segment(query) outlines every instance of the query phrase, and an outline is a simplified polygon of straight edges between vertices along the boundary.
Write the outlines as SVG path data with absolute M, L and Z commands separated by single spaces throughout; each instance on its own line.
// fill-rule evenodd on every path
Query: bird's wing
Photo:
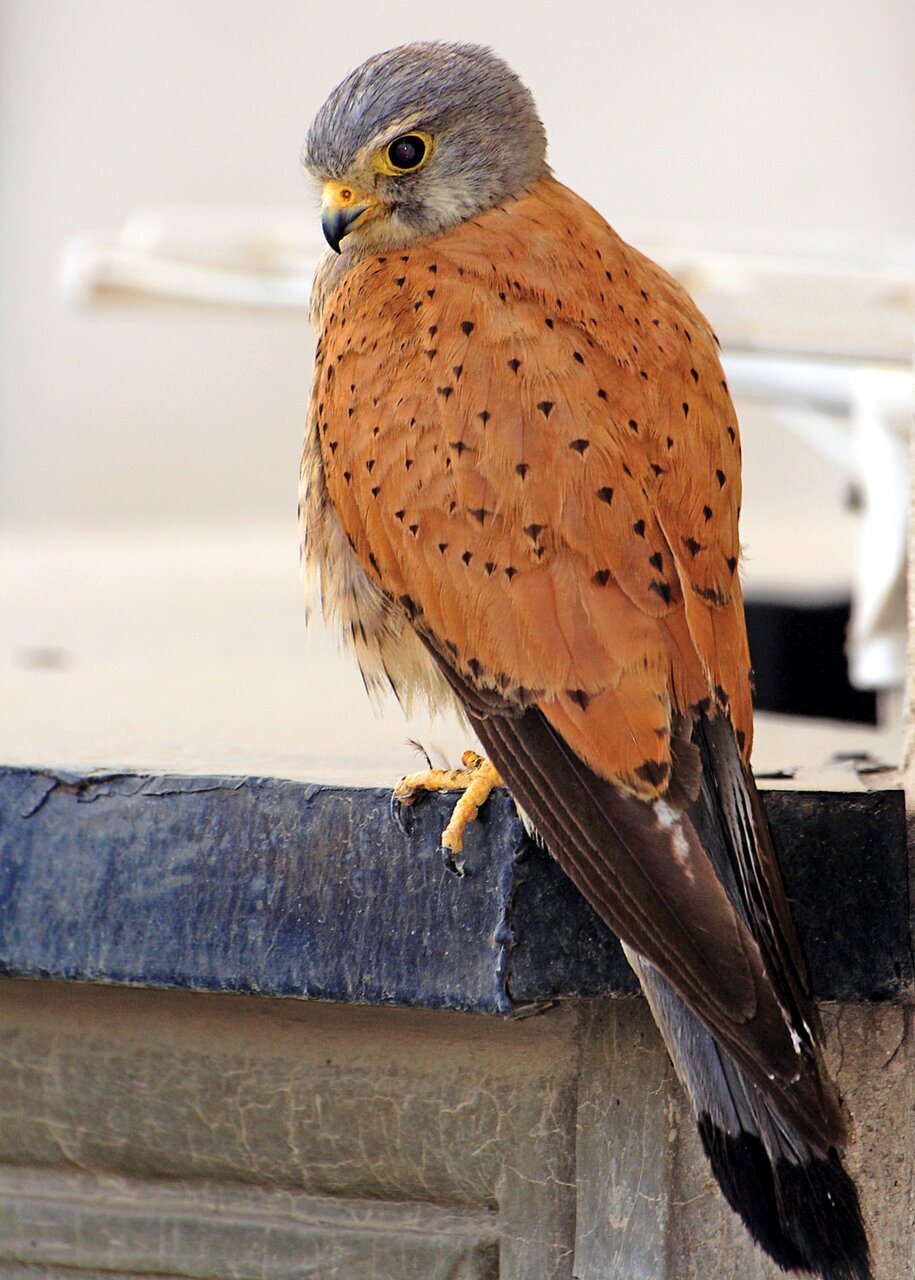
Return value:
M 784 984 L 804 1004 L 803 983 L 776 872 L 744 849 L 757 897 L 731 901 L 686 812 L 700 791 L 700 753 L 683 727 L 693 712 L 727 720 L 748 760 L 752 722 L 747 645 L 737 573 L 740 472 L 736 422 L 709 327 L 677 285 L 618 239 L 593 209 L 549 179 L 523 197 L 404 253 L 368 258 L 347 274 L 326 308 L 315 408 L 327 488 L 345 535 L 368 572 L 409 617 L 469 710 L 494 761 L 568 873 L 612 928 L 665 975 L 737 1060 L 818 1143 L 837 1140 L 842 1123 L 801 1061 L 797 1030 L 765 971 L 774 959 L 787 973 Z M 761 911 L 775 940 L 763 955 L 753 923 Z

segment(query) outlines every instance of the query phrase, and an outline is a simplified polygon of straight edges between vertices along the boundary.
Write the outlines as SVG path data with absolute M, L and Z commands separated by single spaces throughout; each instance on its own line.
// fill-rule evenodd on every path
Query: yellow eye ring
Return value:
M 377 171 L 387 176 L 400 176 L 415 172 L 425 164 L 432 152 L 433 140 L 430 134 L 418 130 L 411 130 L 410 132 L 399 136 L 383 147 L 375 156 L 374 166 Z

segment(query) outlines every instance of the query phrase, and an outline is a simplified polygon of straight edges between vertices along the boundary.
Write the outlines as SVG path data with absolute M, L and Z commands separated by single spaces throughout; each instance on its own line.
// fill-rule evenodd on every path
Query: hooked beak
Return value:
M 322 229 L 327 242 L 336 253 L 340 254 L 340 243 L 347 234 L 373 214 L 379 203 L 374 197 L 363 197 L 347 184 L 334 181 L 329 181 L 324 184 L 322 199 Z

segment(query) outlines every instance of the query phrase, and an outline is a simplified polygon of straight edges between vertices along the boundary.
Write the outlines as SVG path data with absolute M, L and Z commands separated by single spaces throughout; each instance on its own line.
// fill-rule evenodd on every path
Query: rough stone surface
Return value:
M 350 1002 L 500 1013 L 530 1002 L 571 995 L 632 994 L 637 988 L 617 942 L 547 855 L 528 844 L 507 793 L 495 794 L 468 832 L 463 879 L 446 870 L 438 846 L 454 797 L 432 796 L 408 813 L 409 836 L 391 819 L 387 790 L 313 786 L 279 779 L 135 775 L 69 776 L 41 770 L 0 770 L 0 972 L 18 975 L 295 996 Z M 769 792 L 765 796 L 815 990 L 821 998 L 893 1000 L 913 990 L 902 792 L 850 793 Z

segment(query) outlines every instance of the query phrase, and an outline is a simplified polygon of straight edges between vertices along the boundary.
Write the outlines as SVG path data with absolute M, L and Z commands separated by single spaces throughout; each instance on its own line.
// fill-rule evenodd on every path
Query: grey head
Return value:
M 323 224 L 328 241 L 337 252 L 345 235 L 348 252 L 398 246 L 438 233 L 521 192 L 546 173 L 546 136 L 531 94 L 505 62 L 483 46 L 433 42 L 408 44 L 374 56 L 352 72 L 333 90 L 310 126 L 302 156 L 307 171 L 323 185 Z

